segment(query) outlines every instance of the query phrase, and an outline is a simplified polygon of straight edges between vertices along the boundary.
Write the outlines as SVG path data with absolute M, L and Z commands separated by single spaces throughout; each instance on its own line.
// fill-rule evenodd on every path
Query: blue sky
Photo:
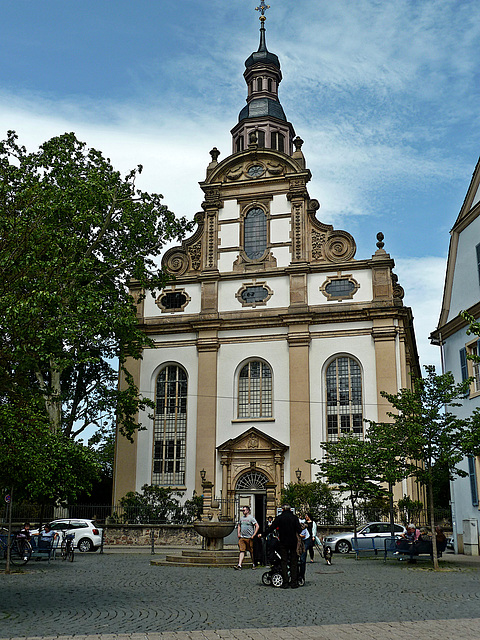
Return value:
M 320 219 L 355 235 L 358 258 L 368 258 L 375 250 L 376 232 L 385 233 L 385 248 L 395 260 L 400 282 L 406 291 L 405 303 L 412 306 L 422 364 L 439 364 L 438 349 L 429 345 L 428 334 L 435 328 L 439 314 L 450 229 L 460 209 L 479 153 L 480 87 L 480 3 L 469 0 L 271 0 L 266 23 L 268 48 L 279 56 L 284 76 L 278 94 L 288 118 L 305 142 L 303 150 L 314 177 L 309 186 L 310 196 L 321 201 Z M 165 203 L 176 213 L 193 217 L 203 199 L 197 183 L 204 178 L 211 147 L 217 146 L 224 157 L 231 152 L 230 132 L 245 101 L 244 61 L 258 46 L 259 15 L 256 0 L 184 0 L 180 3 L 163 0 L 105 0 L 61 1 L 0 0 L 2 19 L 0 23 L 0 132 L 16 129 L 22 143 L 32 150 L 49 137 L 68 131 L 100 150 L 122 171 L 144 164 L 140 187 L 163 194 Z

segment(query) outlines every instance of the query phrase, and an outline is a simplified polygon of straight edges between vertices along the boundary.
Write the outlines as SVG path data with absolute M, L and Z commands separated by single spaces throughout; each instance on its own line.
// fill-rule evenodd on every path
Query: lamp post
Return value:
M 297 468 L 297 470 L 295 472 L 298 484 L 299 482 L 300 484 L 301 478 L 302 470 L 301 472 L 300 468 Z

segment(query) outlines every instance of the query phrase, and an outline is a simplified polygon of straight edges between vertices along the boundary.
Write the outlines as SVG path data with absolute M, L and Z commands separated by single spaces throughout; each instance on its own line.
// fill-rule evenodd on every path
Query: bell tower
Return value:
M 232 130 L 232 153 L 240 152 L 247 148 L 249 144 L 256 143 L 259 148 L 270 148 L 291 155 L 293 151 L 293 141 L 295 134 L 292 124 L 288 122 L 278 97 L 278 90 L 282 77 L 279 59 L 274 53 L 269 52 L 266 45 L 265 11 L 270 8 L 263 0 L 256 9 L 261 12 L 260 44 L 258 50 L 250 55 L 245 62 L 245 68 L 244 76 L 247 86 L 247 105 L 239 112 L 238 123 Z

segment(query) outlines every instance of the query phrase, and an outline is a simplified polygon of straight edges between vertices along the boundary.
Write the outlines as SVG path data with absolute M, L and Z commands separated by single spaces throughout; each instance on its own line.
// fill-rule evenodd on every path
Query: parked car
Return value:
M 454 543 L 454 537 L 452 534 L 447 540 L 447 549 L 453 551 L 455 550 Z
M 324 545 L 330 547 L 332 551 L 345 554 L 351 551 L 352 547 L 352 540 L 354 536 L 354 532 L 341 532 L 324 538 Z M 391 536 L 391 526 L 389 522 L 373 522 L 365 525 L 358 530 L 357 535 L 358 538 L 370 538 L 375 537 L 385 538 Z M 404 526 L 394 523 L 395 536 L 399 536 L 407 531 Z
M 60 538 L 64 531 L 75 534 L 74 545 L 77 550 L 81 552 L 96 551 L 100 547 L 102 539 L 102 530 L 98 528 L 92 520 L 71 518 L 69 519 L 58 519 L 49 523 L 51 529 L 59 533 Z M 31 532 L 33 534 L 38 534 L 38 529 Z

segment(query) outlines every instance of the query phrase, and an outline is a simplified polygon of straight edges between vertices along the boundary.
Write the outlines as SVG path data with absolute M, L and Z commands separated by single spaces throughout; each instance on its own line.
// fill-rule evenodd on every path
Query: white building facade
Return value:
M 451 233 L 442 308 L 437 329 L 431 334 L 432 342 L 440 345 L 442 350 L 442 367 L 444 371 L 451 371 L 457 382 L 473 377 L 468 396 L 460 402 L 462 406 L 452 409 L 460 417 L 469 417 L 475 408 L 480 408 L 480 364 L 468 359 L 467 355 L 480 355 L 480 341 L 476 335 L 467 335 L 467 324 L 459 315 L 461 311 L 466 311 L 476 318 L 480 318 L 480 161 L 476 167 L 465 199 Z M 478 531 L 480 523 L 479 506 L 479 495 L 480 457 L 468 457 L 459 465 L 468 475 L 463 478 L 456 478 L 451 484 L 451 498 L 455 545 L 459 552 L 478 553 Z M 466 526 L 464 535 L 464 521 L 471 521 Z

